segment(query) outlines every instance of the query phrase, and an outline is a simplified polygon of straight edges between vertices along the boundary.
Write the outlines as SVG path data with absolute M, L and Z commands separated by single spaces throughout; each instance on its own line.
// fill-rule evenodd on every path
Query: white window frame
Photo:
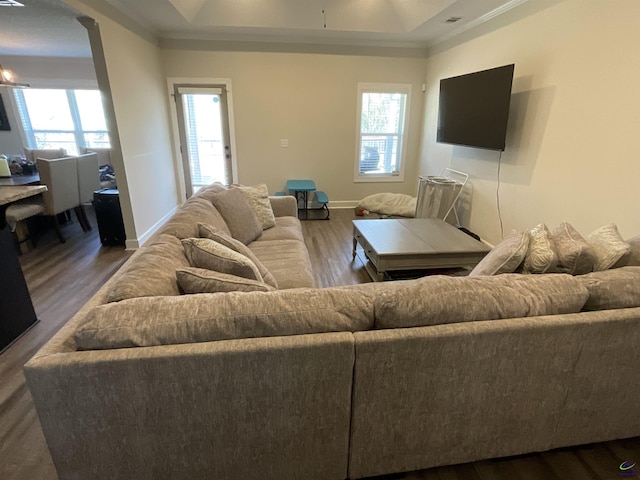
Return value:
M 412 84 L 363 83 L 358 83 L 357 111 L 356 126 L 356 148 L 354 166 L 354 182 L 400 182 L 404 181 L 409 123 Z M 360 172 L 360 159 L 362 136 L 361 128 L 362 108 L 362 99 L 364 93 L 397 93 L 406 95 L 404 118 L 401 119 L 402 133 L 400 137 L 400 144 L 399 167 L 397 171 L 392 173 L 368 173 L 364 174 Z
M 81 122 L 76 91 L 87 90 L 98 92 L 98 89 L 92 88 L 82 88 L 72 89 L 56 88 L 54 89 L 40 89 L 43 90 L 62 91 L 66 93 L 69 110 L 73 124 L 73 130 L 65 130 L 37 129 L 33 128 L 23 91 L 19 89 L 14 89 L 14 97 L 22 123 L 24 139 L 29 148 L 33 149 L 46 148 L 50 148 L 38 143 L 36 139 L 37 134 L 57 133 L 73 135 L 78 155 L 82 148 L 91 148 L 85 138 L 85 134 L 101 134 L 106 135 L 110 142 L 109 133 L 107 129 L 103 130 L 94 130 L 84 129 Z M 74 153 L 67 151 L 68 155 Z

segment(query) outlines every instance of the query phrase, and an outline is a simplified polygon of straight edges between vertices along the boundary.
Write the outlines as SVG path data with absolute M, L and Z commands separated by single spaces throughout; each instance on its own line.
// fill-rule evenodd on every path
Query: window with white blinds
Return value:
M 64 148 L 68 154 L 78 154 L 80 147 L 111 147 L 99 90 L 31 89 L 14 89 L 14 93 L 29 148 L 39 149 Z

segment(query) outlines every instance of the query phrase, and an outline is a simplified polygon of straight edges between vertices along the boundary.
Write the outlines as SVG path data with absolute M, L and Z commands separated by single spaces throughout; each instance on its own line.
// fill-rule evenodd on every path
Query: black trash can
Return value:
M 93 201 L 100 237 L 102 245 L 106 246 L 125 245 L 126 238 L 119 198 L 119 191 L 116 189 L 104 189 L 94 192 Z

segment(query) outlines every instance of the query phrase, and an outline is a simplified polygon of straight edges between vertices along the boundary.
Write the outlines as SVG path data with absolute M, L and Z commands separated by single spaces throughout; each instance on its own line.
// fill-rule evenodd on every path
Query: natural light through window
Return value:
M 359 84 L 358 89 L 358 147 L 355 168 L 355 181 L 402 181 L 404 174 L 404 164 L 408 109 L 411 85 Z
M 110 143 L 103 111 L 101 98 L 99 90 L 22 89 L 14 91 L 29 148 L 45 149 L 56 148 L 64 148 L 68 154 L 75 155 L 79 153 L 80 147 L 109 147 Z

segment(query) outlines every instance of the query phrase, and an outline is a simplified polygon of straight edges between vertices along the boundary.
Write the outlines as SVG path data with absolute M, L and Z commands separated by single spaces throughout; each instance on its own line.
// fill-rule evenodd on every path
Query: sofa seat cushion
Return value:
M 230 235 L 229 229 L 224 219 L 220 213 L 212 203 L 206 199 L 201 197 L 192 197 L 183 205 L 176 212 L 159 230 L 159 234 L 169 234 L 181 239 L 198 236 L 198 222 L 206 223 L 212 225 Z
M 373 324 L 373 303 L 367 295 L 356 295 L 348 288 L 278 290 L 269 292 L 240 292 L 200 294 L 172 297 L 138 298 L 116 303 L 97 306 L 88 312 L 84 323 L 79 326 L 74 334 L 78 350 L 90 350 L 177 344 L 246 338 L 281 336 L 343 331 L 352 332 L 370 329 Z
M 375 299 L 375 328 L 413 327 L 484 320 L 488 320 L 571 313 L 580 312 L 590 293 L 575 277 L 559 274 L 535 275 L 505 274 L 497 276 L 477 277 L 462 277 L 434 276 L 390 284 L 388 290 Z
M 587 289 L 589 293 L 589 297 L 584 307 L 584 310 L 599 310 L 640 307 L 640 266 L 628 266 L 620 268 L 595 272 L 576 277 Z
M 126 262 L 122 268 L 122 272 L 107 294 L 106 302 L 116 302 L 131 298 L 176 295 L 180 295 L 176 277 L 176 269 L 190 266 L 180 240 L 171 235 L 160 235 L 156 241 L 140 250 Z
M 304 240 L 301 224 L 299 218 L 288 216 L 283 217 L 275 217 L 276 225 L 268 230 L 264 230 L 260 238 L 257 239 L 256 242 L 279 240 L 297 240 L 304 243 Z
M 270 241 L 260 241 L 252 242 L 249 246 L 250 249 L 275 278 L 279 289 L 286 289 L 304 287 L 315 287 L 315 278 L 311 266 L 311 261 L 308 252 L 304 243 L 296 240 L 274 240 Z

